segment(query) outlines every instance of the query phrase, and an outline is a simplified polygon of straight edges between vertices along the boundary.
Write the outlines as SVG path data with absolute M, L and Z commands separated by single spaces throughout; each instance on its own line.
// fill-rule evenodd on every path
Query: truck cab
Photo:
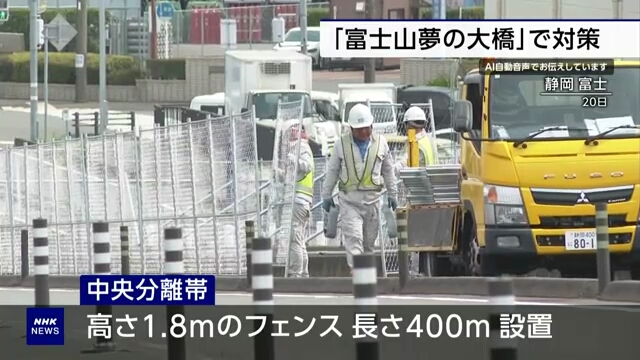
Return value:
M 267 134 L 258 138 L 259 152 L 262 159 L 269 159 L 272 153 L 273 139 L 269 137 L 275 130 L 278 102 L 303 101 L 303 121 L 311 139 L 321 144 L 323 149 L 329 149 L 335 141 L 337 134 L 333 125 L 323 121 L 315 112 L 310 96 L 312 81 L 312 66 L 310 57 L 296 52 L 268 50 L 234 50 L 225 52 L 225 89 L 227 114 L 235 114 L 255 109 L 255 116 L 260 133 Z
M 461 135 L 462 207 L 456 226 L 459 234 L 456 247 L 464 263 L 468 275 L 492 276 L 504 273 L 525 274 L 537 269 L 558 270 L 562 276 L 593 277 L 596 269 L 595 203 L 607 203 L 611 262 L 614 270 L 630 270 L 634 279 L 640 278 L 640 125 L 640 61 L 621 61 L 615 63 L 615 72 L 611 75 L 583 73 L 579 75 L 483 73 L 477 70 L 468 73 L 463 82 L 462 101 L 457 103 L 454 113 L 454 129 Z M 574 95 L 569 91 L 550 91 L 545 83 L 562 77 L 582 92 Z
M 210 95 L 200 95 L 193 98 L 190 104 L 190 108 L 194 110 L 216 114 L 218 116 L 225 116 L 225 96 L 224 92 L 220 92 Z

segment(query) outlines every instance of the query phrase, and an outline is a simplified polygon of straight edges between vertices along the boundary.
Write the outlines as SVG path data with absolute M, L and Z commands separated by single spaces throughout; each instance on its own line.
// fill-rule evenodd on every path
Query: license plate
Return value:
M 596 234 L 595 230 L 586 230 L 584 231 L 567 231 L 565 234 L 565 246 L 566 250 L 574 251 L 575 250 L 592 250 L 596 249 L 597 242 L 596 239 Z

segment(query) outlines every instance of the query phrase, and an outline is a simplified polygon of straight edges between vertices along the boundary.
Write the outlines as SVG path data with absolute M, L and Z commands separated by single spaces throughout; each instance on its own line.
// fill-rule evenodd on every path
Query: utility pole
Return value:
M 38 17 L 39 0 L 29 0 L 30 18 L 30 22 L 29 26 L 30 30 L 30 109 L 30 142 L 38 142 L 38 80 L 38 53 L 37 49 L 39 38 L 39 32 L 37 19 Z
M 301 50 L 303 54 L 307 54 L 308 41 L 307 26 L 307 0 L 300 0 L 299 9 L 299 26 L 301 30 L 302 35 L 301 40 Z
M 620 19 L 621 12 L 620 9 L 622 1 L 620 0 L 613 0 L 613 19 Z
M 552 3 L 552 18 L 555 19 L 561 19 L 562 17 L 562 0 L 553 0 Z
M 151 49 L 151 58 L 156 60 L 157 56 L 157 23 L 156 4 L 156 0 L 151 0 L 149 11 L 151 18 L 151 37 L 150 41 Z M 204 24 L 201 25 L 204 26 Z
M 106 130 L 108 121 L 108 114 L 106 92 L 106 32 L 106 1 L 99 1 L 99 44 L 100 48 L 99 65 L 99 91 L 100 113 L 100 130 L 102 134 Z
M 88 13 L 87 0 L 78 0 L 77 4 L 78 16 L 77 21 L 78 33 L 76 39 L 76 59 L 75 63 L 76 69 L 76 77 L 75 98 L 76 102 L 85 102 L 86 100 L 87 75 L 86 66 L 87 44 L 87 34 L 88 30 L 87 19 Z
M 376 59 L 374 58 L 367 58 L 365 63 L 364 76 L 364 83 L 375 83 Z M 366 0 L 365 11 L 366 19 L 375 19 L 375 12 L 376 0 Z

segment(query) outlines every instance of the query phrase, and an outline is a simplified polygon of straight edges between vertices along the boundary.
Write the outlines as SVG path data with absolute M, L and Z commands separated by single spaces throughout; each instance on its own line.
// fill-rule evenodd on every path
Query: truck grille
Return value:
M 565 246 L 565 235 L 537 235 L 536 240 L 537 245 L 542 247 L 547 246 Z M 630 233 L 622 233 L 620 234 L 609 234 L 609 243 L 612 245 L 623 244 L 627 244 L 631 242 L 632 234 Z
M 291 64 L 289 63 L 277 63 L 267 62 L 261 64 L 261 69 L 263 74 L 273 75 L 290 74 L 291 69 Z
M 581 228 L 595 228 L 595 216 L 540 216 L 540 227 L 546 229 L 558 229 Z M 614 214 L 609 216 L 609 227 L 619 227 L 627 225 L 626 218 L 626 214 Z

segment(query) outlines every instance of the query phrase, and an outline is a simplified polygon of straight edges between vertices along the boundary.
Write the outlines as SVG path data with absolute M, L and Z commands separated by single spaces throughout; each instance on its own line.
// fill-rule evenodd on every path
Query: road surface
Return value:
M 379 334 L 380 360 L 422 360 L 426 358 L 438 360 L 488 360 L 488 325 L 469 326 L 472 321 L 487 323 L 489 307 L 467 306 L 396 306 L 401 305 L 474 305 L 487 303 L 487 298 L 444 296 L 380 296 L 380 304 L 397 305 L 378 309 L 380 320 L 379 332 L 385 327 L 386 334 L 399 332 L 400 338 L 393 339 Z M 601 360 L 613 355 L 617 358 L 637 358 L 637 334 L 640 329 L 640 312 L 631 306 L 612 306 L 589 300 L 519 299 L 519 305 L 530 305 L 512 309 L 515 314 L 549 314 L 553 315 L 549 330 L 552 339 L 531 339 L 531 328 L 523 327 L 522 333 L 530 338 L 518 340 L 519 360 L 549 360 L 575 358 L 583 360 Z M 116 337 L 119 352 L 97 355 L 81 353 L 90 349 L 95 340 L 89 338 L 89 315 L 95 314 L 95 306 L 79 306 L 65 308 L 65 347 L 29 347 L 25 345 L 25 306 L 2 306 L 0 310 L 0 345 L 9 359 L 60 360 L 94 358 L 120 360 L 150 360 L 167 359 L 167 329 L 165 307 L 159 306 L 113 307 L 114 318 L 122 319 L 126 315 L 138 319 L 131 330 L 126 323 L 116 322 L 114 328 L 126 333 L 136 333 L 134 338 Z M 276 309 L 275 319 L 285 321 L 281 331 L 275 324 L 273 332 L 290 333 L 288 337 L 275 337 L 277 360 L 325 360 L 330 359 L 355 360 L 354 322 L 353 307 L 324 305 L 347 305 L 353 303 L 349 295 L 315 294 L 276 294 L 276 304 L 317 305 L 313 306 L 281 306 Z M 253 360 L 254 340 L 248 336 L 255 331 L 253 323 L 245 318 L 254 314 L 253 306 L 201 306 L 187 308 L 185 316 L 189 328 L 186 342 L 187 360 Z M 426 332 L 427 320 L 436 314 L 447 321 L 454 314 L 461 317 L 465 330 L 459 338 L 449 334 L 456 332 L 450 329 L 437 336 L 437 323 L 429 325 L 431 332 Z M 0 304 L 28 304 L 33 302 L 33 289 L 1 288 L 0 293 Z M 51 289 L 51 305 L 78 304 L 78 290 Z M 249 305 L 252 301 L 249 293 L 218 293 L 216 301 L 221 305 Z M 222 318 L 232 314 L 240 319 L 239 336 L 224 335 L 221 329 Z M 340 316 L 336 327 L 340 333 L 321 336 L 330 326 L 333 321 L 322 316 Z M 424 330 L 420 338 L 409 329 L 411 320 L 421 320 L 412 329 Z M 390 319 L 390 314 L 401 321 L 396 329 L 381 319 Z M 307 335 L 293 337 L 294 332 L 299 334 L 308 328 L 313 328 Z M 195 319 L 207 321 L 212 325 L 201 326 L 202 322 L 194 323 Z M 532 306 L 542 304 L 569 305 L 565 306 Z M 231 332 L 238 330 L 238 324 L 234 324 Z M 153 326 L 148 324 L 146 318 L 152 319 Z
M 480 305 L 488 303 L 488 299 L 481 297 L 455 296 L 450 295 L 432 296 L 385 295 L 378 297 L 380 305 Z M 276 305 L 353 305 L 352 295 L 324 294 L 275 294 Z M 626 303 L 602 302 L 597 300 L 585 299 L 556 299 L 534 298 L 518 298 L 517 305 L 565 305 L 586 306 L 593 305 L 604 306 L 615 305 L 619 306 L 624 305 L 631 307 L 638 304 Z M 28 305 L 34 302 L 34 290 L 30 288 L 0 288 L 0 305 Z M 51 289 L 50 301 L 52 305 L 79 305 L 79 289 Z M 216 305 L 251 305 L 251 294 L 242 292 L 217 292 L 216 297 Z

